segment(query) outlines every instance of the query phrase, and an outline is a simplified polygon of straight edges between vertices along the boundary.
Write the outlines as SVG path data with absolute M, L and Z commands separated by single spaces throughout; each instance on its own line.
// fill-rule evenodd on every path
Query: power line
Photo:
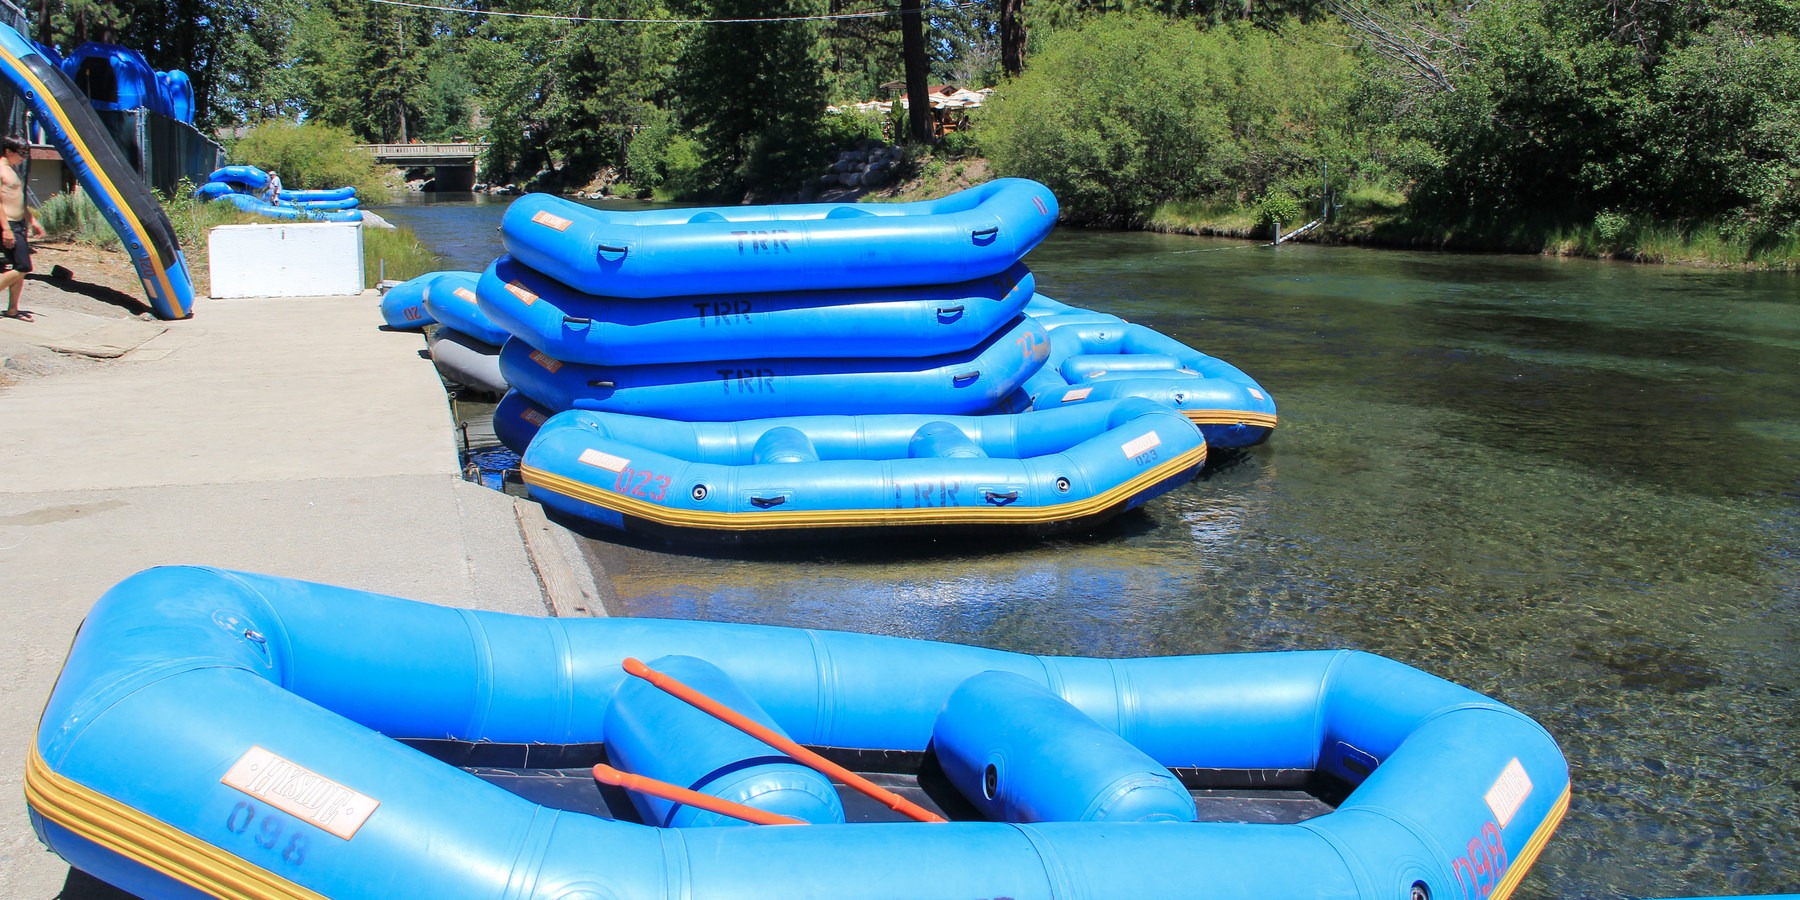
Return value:
M 787 16 L 760 18 L 709 19 L 662 19 L 595 17 L 533 13 L 521 13 L 474 9 L 391 0 L 365 0 L 371 3 L 417 9 L 501 17 L 623 24 L 699 25 L 775 23 L 878 18 L 903 14 L 901 10 L 887 10 L 807 16 Z M 960 3 L 953 8 L 960 10 L 976 5 L 972 3 Z

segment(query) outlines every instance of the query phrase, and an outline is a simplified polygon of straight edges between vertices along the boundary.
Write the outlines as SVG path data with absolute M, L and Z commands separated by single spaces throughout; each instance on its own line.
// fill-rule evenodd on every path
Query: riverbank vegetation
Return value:
M 487 179 L 550 190 L 584 189 L 727 201 L 813 197 L 838 153 L 874 139 L 911 142 L 917 127 L 901 112 L 884 117 L 847 112 L 852 102 L 898 96 L 908 82 L 995 88 L 982 108 L 905 154 L 914 166 L 986 158 L 985 172 L 1039 178 L 1058 192 L 1068 222 L 1262 237 L 1325 216 L 1310 238 L 1792 268 L 1800 264 L 1800 13 L 1792 0 L 1481 0 L 1444 4 L 1411 0 L 972 0 L 501 0 L 478 7 L 329 0 L 282 0 L 245 11 L 231 0 L 190 0 L 179 8 L 216 23 L 278 20 L 277 38 L 239 39 L 217 57 L 173 55 L 179 42 L 164 45 L 170 13 L 143 0 L 99 0 L 158 67 L 228 68 L 195 79 L 215 96 L 203 106 L 214 125 L 277 119 L 329 126 L 361 141 L 484 140 Z M 57 28 L 76 28 L 73 0 L 65 0 Z M 922 43 L 906 41 L 906 22 L 917 23 Z M 307 158 L 282 156 L 278 166 L 308 166 Z

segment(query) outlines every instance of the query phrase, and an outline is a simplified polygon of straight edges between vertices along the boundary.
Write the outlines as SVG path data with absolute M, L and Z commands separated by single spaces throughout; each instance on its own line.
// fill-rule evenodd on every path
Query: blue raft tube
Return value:
M 822 290 L 644 299 L 603 298 L 577 291 L 504 255 L 484 272 L 477 292 L 486 315 L 534 348 L 558 360 L 595 365 L 634 365 L 705 361 L 737 357 L 749 345 L 765 358 L 924 357 L 966 350 L 1016 319 L 1035 292 L 1035 278 L 1021 263 L 975 281 L 903 288 Z
M 1028 317 L 1021 316 L 970 350 L 920 358 L 740 359 L 633 366 L 595 366 L 558 360 L 514 336 L 501 348 L 500 371 L 511 386 L 544 407 L 556 410 L 587 409 L 693 421 L 733 421 L 784 415 L 902 413 L 909 412 L 970 415 L 1001 411 L 1017 396 L 1019 387 L 1043 365 L 1048 353 L 1047 333 Z
M 428 284 L 446 272 L 430 272 L 404 281 L 385 290 L 381 295 L 379 307 L 385 324 L 390 328 L 400 330 L 417 330 L 436 322 L 425 308 L 424 302 Z
M 1252 378 L 1229 363 L 1196 350 L 1153 329 L 1107 314 L 1068 305 L 1038 294 L 1026 306 L 1026 315 L 1047 329 L 1051 343 L 1047 362 L 1021 389 L 1025 398 L 1014 403 L 1040 409 L 1085 401 L 1137 397 L 1151 398 L 1180 410 L 1201 429 L 1213 449 L 1249 448 L 1267 439 L 1278 422 L 1274 398 Z
M 456 609 L 262 575 L 186 567 L 148 570 L 113 587 L 85 618 L 42 717 L 24 772 L 25 795 L 39 839 L 77 868 L 141 897 L 520 898 L 575 900 L 685 897 L 1166 898 L 1377 900 L 1508 899 L 1539 856 L 1569 805 L 1569 769 L 1553 738 L 1521 712 L 1398 662 L 1351 650 L 1123 659 L 1035 656 L 933 642 L 813 630 L 672 620 L 525 617 Z M 947 822 L 904 822 L 887 806 L 853 794 L 621 671 L 630 657 L 708 694 L 742 716 L 881 782 Z M 763 804 L 812 824 L 760 827 L 595 784 L 587 768 L 599 762 L 749 806 Z
M 696 423 L 574 410 L 552 417 L 531 439 L 520 471 L 533 499 L 551 508 L 613 528 L 680 542 L 738 543 L 769 539 L 866 537 L 900 531 L 997 531 L 1037 535 L 1084 529 L 1135 508 L 1195 478 L 1206 458 L 1206 444 L 1190 421 L 1159 403 L 1136 399 L 1009 415 L 946 417 L 919 415 L 788 417 L 729 423 Z
M 897 204 L 809 204 L 620 212 L 595 209 L 547 194 L 528 194 L 512 203 L 502 218 L 501 237 L 508 254 L 520 262 L 582 292 L 601 296 L 641 298 L 904 286 L 968 281 L 1006 271 L 1052 230 L 1058 209 L 1054 195 L 1040 183 L 1013 178 L 992 181 L 936 200 Z
M 480 273 L 452 271 L 442 273 L 427 283 L 423 297 L 423 307 L 437 324 L 472 338 L 487 346 L 489 353 L 497 355 L 500 347 L 512 336 L 507 330 L 496 323 L 482 308 L 478 302 L 476 290 L 481 277 Z

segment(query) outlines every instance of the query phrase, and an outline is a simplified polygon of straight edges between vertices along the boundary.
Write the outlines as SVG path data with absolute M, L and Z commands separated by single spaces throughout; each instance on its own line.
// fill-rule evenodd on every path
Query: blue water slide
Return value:
M 138 574 L 109 590 L 85 616 L 30 745 L 22 789 L 38 839 L 77 868 L 140 897 L 509 897 L 554 900 L 690 897 L 1127 898 L 1509 898 L 1532 867 L 1569 807 L 1570 771 L 1553 738 L 1522 712 L 1398 662 L 1361 652 L 1324 650 L 1124 659 L 1036 656 L 942 643 L 818 630 L 675 620 L 529 617 L 458 609 L 250 573 L 173 566 Z M 484 778 L 481 759 L 512 751 L 515 767 L 597 749 L 627 676 L 622 661 L 682 655 L 713 665 L 800 745 L 858 752 L 918 769 L 930 760 L 947 699 L 974 680 L 1005 672 L 1029 681 L 1181 778 L 1238 773 L 1247 786 L 1288 772 L 1337 788 L 1318 815 L 1288 821 L 1020 821 L 1000 802 L 992 820 L 966 812 L 932 825 L 886 819 L 789 827 L 654 828 L 586 782 L 598 809 L 553 809 L 576 795 L 524 797 Z M 992 756 L 973 789 L 1005 795 L 1015 772 L 1009 756 Z M 1052 721 L 1021 717 L 1003 695 L 970 715 L 1027 730 Z M 420 741 L 467 750 L 451 763 L 417 749 Z M 1032 787 L 1079 792 L 1096 784 L 1084 777 Z M 1086 770 L 1094 760 L 1067 747 L 1068 765 Z M 1012 752 L 1041 752 L 1025 737 Z
M 482 309 L 495 321 L 532 346 L 557 359 L 597 365 L 634 365 L 711 360 L 741 355 L 745 346 L 771 358 L 920 357 L 967 350 L 1015 319 L 1033 294 L 1035 279 L 1022 263 L 968 283 L 900 288 L 828 290 L 624 300 L 583 294 L 504 255 L 483 273 L 478 292 Z
M 595 209 L 547 194 L 529 194 L 511 203 L 501 222 L 502 243 L 515 259 L 582 292 L 603 296 L 638 298 L 891 287 L 962 282 L 1004 272 L 1038 244 L 1052 229 L 1059 209 L 1052 191 L 1033 181 L 1011 178 L 996 180 L 934 200 L 899 204 L 806 204 L 624 212 Z
M 144 108 L 166 115 L 170 114 L 166 93 L 161 87 L 156 72 L 138 50 L 118 45 L 89 41 L 72 50 L 60 64 L 61 68 L 87 97 L 95 109 L 127 111 Z
M 73 81 L 11 27 L 0 25 L 0 69 L 35 111 L 40 125 L 62 154 L 65 165 L 72 169 L 91 199 L 119 235 L 143 287 L 151 310 L 161 319 L 180 319 L 191 315 L 194 293 L 184 257 L 172 225 L 161 207 Z

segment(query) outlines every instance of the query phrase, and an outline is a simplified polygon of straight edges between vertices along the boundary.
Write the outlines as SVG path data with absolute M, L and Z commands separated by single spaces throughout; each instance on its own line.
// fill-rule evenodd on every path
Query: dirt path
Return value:
M 26 280 L 21 301 L 21 310 L 60 309 L 98 317 L 153 320 L 129 257 L 121 251 L 104 250 L 90 245 L 45 240 L 34 244 L 33 272 Z M 75 354 L 60 353 L 7 335 L 0 336 L 0 390 L 20 380 L 80 368 L 108 365 L 108 361 Z

